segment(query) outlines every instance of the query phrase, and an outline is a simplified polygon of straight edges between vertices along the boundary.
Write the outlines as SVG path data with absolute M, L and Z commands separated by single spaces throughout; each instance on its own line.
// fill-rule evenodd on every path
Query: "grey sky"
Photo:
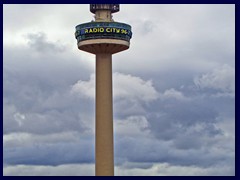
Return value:
M 115 139 L 115 175 L 127 175 L 235 175 L 235 5 L 224 4 L 206 5 L 141 5 L 121 4 L 121 12 L 114 14 L 115 21 L 128 23 L 132 26 L 133 36 L 129 50 L 113 56 L 114 123 Z M 3 93 L 4 114 L 3 119 L 3 175 L 94 175 L 94 165 L 95 93 L 95 56 L 78 50 L 74 36 L 75 25 L 93 20 L 93 14 L 89 13 L 89 4 L 69 5 L 3 5 Z

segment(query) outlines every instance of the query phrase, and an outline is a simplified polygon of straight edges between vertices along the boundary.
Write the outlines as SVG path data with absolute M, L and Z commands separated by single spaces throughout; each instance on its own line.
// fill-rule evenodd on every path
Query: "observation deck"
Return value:
M 112 54 L 125 50 L 129 48 L 130 40 L 132 36 L 131 26 L 127 24 L 123 23 L 115 22 L 99 22 L 96 21 L 92 22 L 86 23 L 76 26 L 75 38 L 77 39 L 78 47 L 81 51 L 82 50 L 95 54 L 102 52 L 103 53 L 112 53 Z

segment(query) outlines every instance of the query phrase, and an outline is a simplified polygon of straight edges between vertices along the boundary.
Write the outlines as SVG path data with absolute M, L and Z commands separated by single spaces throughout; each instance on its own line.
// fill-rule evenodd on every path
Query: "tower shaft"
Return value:
M 95 150 L 96 148 L 95 155 L 96 164 L 95 167 L 95 172 L 97 176 L 114 176 L 114 161 L 113 156 L 114 158 L 113 137 L 113 121 L 112 98 L 112 54 L 106 53 L 104 54 L 96 54 L 96 131 Z

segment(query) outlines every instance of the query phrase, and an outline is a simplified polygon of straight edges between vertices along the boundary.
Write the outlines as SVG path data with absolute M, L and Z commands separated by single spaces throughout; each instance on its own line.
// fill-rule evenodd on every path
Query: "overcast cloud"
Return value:
M 113 56 L 113 67 L 115 174 L 119 176 L 126 175 L 147 175 L 151 176 L 186 175 L 209 175 L 230 176 L 235 175 L 235 5 L 226 4 L 222 5 L 137 5 L 123 4 L 119 13 L 114 14 L 115 21 L 128 23 L 132 26 L 133 36 L 129 50 Z M 71 5 L 14 5 L 4 4 L 3 9 L 3 107 L 3 175 L 94 175 L 95 85 L 95 56 L 78 50 L 74 36 L 75 26 L 81 23 L 92 21 L 93 17 L 87 4 Z

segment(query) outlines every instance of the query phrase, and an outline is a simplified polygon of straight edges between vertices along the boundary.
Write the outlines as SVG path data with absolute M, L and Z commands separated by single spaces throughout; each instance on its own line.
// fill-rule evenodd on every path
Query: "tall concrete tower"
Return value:
M 79 49 L 96 55 L 96 124 L 95 157 L 96 161 L 95 166 L 95 172 L 97 176 L 114 176 L 114 160 L 113 137 L 113 120 L 112 97 L 112 54 L 114 54 L 128 49 L 130 44 L 130 40 L 132 36 L 131 27 L 130 25 L 123 23 L 115 22 L 112 18 L 112 13 L 115 13 L 119 11 L 119 4 L 90 4 L 90 11 L 95 14 L 95 21 L 78 25 L 76 28 L 75 36 L 77 40 L 78 48 Z

